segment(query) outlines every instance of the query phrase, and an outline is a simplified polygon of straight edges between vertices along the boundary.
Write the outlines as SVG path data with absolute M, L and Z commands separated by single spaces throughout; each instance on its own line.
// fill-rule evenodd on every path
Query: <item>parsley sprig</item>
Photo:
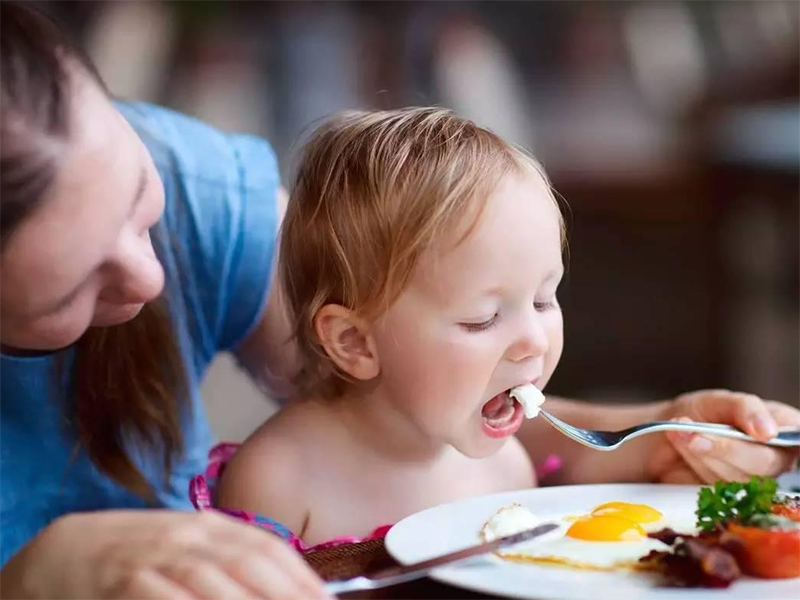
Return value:
M 712 531 L 719 525 L 733 519 L 747 525 L 757 515 L 770 514 L 772 505 L 777 491 L 777 483 L 774 479 L 753 477 L 748 483 L 732 482 L 728 483 L 719 481 L 715 483 L 713 487 L 704 487 L 700 489 L 698 497 L 697 516 L 697 525 L 701 530 Z

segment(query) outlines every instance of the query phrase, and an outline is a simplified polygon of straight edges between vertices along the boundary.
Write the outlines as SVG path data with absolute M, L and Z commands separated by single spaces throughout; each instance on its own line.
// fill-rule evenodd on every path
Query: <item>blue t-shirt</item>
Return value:
M 235 348 L 257 323 L 264 306 L 271 276 L 277 221 L 278 170 L 274 153 L 266 142 L 256 137 L 224 134 L 196 120 L 162 108 L 138 103 L 117 105 L 149 149 L 165 187 L 165 212 L 152 237 L 165 242 L 157 251 L 165 269 L 178 341 L 187 369 L 192 411 L 183 418 L 185 454 L 175 462 L 169 487 L 163 484 L 160 457 L 147 456 L 131 447 L 132 457 L 156 490 L 157 506 L 189 510 L 188 484 L 191 477 L 203 471 L 212 439 L 199 395 L 199 385 L 206 369 L 217 352 Z M 64 402 L 69 400 L 69 371 L 74 352 L 70 348 L 50 355 L 29 357 L 0 356 L 0 565 L 4 563 L 24 544 L 57 517 L 68 513 L 104 509 L 146 507 L 145 502 L 99 472 L 80 449 L 75 455 L 76 439 L 65 418 Z M 53 377 L 58 361 L 64 359 L 66 377 Z

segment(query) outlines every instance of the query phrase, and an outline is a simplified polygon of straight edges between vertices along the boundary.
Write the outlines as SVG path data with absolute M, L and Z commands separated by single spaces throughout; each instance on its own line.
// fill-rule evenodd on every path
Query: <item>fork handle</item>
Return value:
M 627 438 L 632 438 L 647 433 L 659 431 L 681 431 L 701 433 L 781 447 L 800 447 L 800 428 L 779 428 L 779 433 L 769 441 L 762 442 L 738 429 L 727 425 L 712 423 L 701 423 L 697 422 L 687 423 L 672 421 L 655 421 L 642 426 L 630 428 Z

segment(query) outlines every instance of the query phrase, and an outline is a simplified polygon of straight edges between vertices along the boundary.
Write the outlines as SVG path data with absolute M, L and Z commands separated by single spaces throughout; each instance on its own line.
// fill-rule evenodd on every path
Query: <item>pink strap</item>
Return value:
M 392 525 L 383 525 L 377 528 L 365 537 L 344 536 L 311 546 L 306 545 L 303 541 L 285 526 L 271 518 L 247 511 L 218 508 L 213 505 L 213 490 L 226 465 L 238 449 L 239 445 L 231 443 L 222 443 L 212 448 L 209 454 L 209 461 L 204 475 L 198 475 L 192 478 L 189 484 L 189 496 L 195 508 L 200 511 L 209 510 L 220 512 L 267 530 L 283 538 L 297 550 L 306 553 L 330 548 L 341 545 L 368 541 L 385 537 Z
M 561 469 L 563 465 L 563 461 L 560 456 L 553 454 L 547 456 L 543 462 L 535 466 L 536 475 L 539 482 Z

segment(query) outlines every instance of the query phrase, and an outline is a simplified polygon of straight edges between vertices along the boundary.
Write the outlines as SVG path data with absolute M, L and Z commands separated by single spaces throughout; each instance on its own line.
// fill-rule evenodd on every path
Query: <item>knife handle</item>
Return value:
M 330 581 L 325 583 L 325 591 L 332 595 L 337 595 L 348 592 L 378 589 L 411 581 L 426 576 L 429 570 L 419 570 L 414 572 L 402 573 L 374 579 L 364 576 L 359 576 L 348 579 Z

